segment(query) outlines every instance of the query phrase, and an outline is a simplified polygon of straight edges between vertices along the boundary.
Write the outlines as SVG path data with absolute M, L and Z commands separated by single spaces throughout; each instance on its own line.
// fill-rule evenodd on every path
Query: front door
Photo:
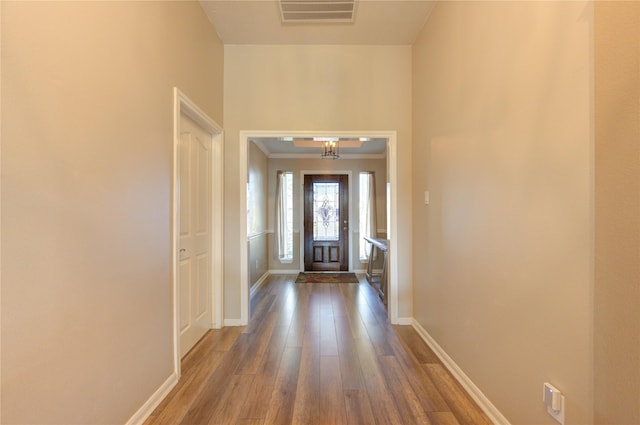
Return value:
M 212 168 L 211 159 L 212 137 L 203 129 L 186 115 L 181 115 L 180 120 L 181 135 L 178 154 L 179 182 L 179 259 L 177 276 L 178 280 L 180 313 L 180 351 L 181 357 L 187 353 L 212 325 L 211 304 L 212 229 L 211 214 L 211 190 Z
M 304 182 L 304 238 L 305 242 L 304 255 L 305 271 L 348 271 L 348 195 L 348 175 L 305 175 Z

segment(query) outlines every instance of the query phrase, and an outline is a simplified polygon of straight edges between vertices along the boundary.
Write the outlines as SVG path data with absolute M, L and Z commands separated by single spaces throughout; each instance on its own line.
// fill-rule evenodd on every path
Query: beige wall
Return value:
M 267 208 L 268 186 L 269 175 L 268 174 L 268 157 L 253 143 L 249 143 L 248 184 L 248 207 L 249 211 L 248 222 L 248 251 L 249 285 L 253 285 L 268 271 L 267 228 Z
M 2 307 L 2 423 L 36 424 L 124 424 L 173 372 L 170 227 L 173 108 L 172 87 L 177 86 L 222 125 L 223 47 L 197 2 L 2 2 L 2 11 Z
M 253 45 L 225 45 L 225 52 L 225 175 L 225 234 L 232 236 L 238 234 L 244 216 L 239 210 L 239 134 L 240 130 L 339 131 L 397 131 L 398 179 L 398 240 L 405 242 L 398 247 L 399 297 L 399 317 L 411 317 L 411 150 L 411 46 L 337 46 L 281 45 L 277 46 Z M 240 313 L 240 240 L 233 236 L 225 239 L 225 315 L 227 319 L 239 319 Z
M 301 171 L 325 171 L 329 170 L 352 171 L 349 195 L 351 202 L 350 220 L 351 232 L 350 256 L 352 260 L 353 270 L 365 270 L 367 265 L 359 260 L 359 216 L 358 212 L 359 204 L 359 172 L 374 171 L 376 179 L 376 201 L 377 229 L 385 231 L 380 233 L 380 237 L 386 237 L 386 177 L 387 173 L 386 159 L 345 159 L 333 160 L 311 159 L 269 159 L 268 209 L 269 228 L 272 232 L 274 228 L 276 176 L 277 170 L 289 171 L 293 173 L 294 183 L 293 201 L 294 251 L 294 258 L 292 263 L 286 264 L 281 263 L 273 251 L 273 242 L 268 245 L 270 251 L 269 260 L 269 270 L 300 270 L 304 268 L 304 264 L 300 262 L 300 231 L 303 220 L 301 206 L 303 192 L 302 183 Z M 273 241 L 272 237 L 268 240 Z
M 595 235 L 594 350 L 595 372 L 594 423 L 604 425 L 613 424 L 626 425 L 640 424 L 640 288 L 640 2 L 597 2 L 595 8 L 595 176 Z
M 583 2 L 438 2 L 413 48 L 413 187 L 415 200 L 430 190 L 430 206 L 414 202 L 414 316 L 512 424 L 555 424 L 541 401 L 542 382 L 549 381 L 566 394 L 566 424 L 589 424 L 592 420 L 592 275 L 593 263 L 592 4 Z

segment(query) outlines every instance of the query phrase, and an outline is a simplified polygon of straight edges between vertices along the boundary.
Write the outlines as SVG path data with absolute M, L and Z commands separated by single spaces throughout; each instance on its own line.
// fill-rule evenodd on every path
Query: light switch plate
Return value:
M 565 415 L 564 400 L 564 396 L 557 388 L 552 385 L 548 383 L 544 383 L 543 388 L 543 401 L 547 407 L 547 411 L 555 420 L 564 425 Z

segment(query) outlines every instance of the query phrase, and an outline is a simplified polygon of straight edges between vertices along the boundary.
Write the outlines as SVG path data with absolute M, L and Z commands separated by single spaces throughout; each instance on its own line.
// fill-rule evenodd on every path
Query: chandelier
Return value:
M 322 150 L 321 159 L 339 159 L 339 152 L 338 139 L 325 139 L 322 144 Z

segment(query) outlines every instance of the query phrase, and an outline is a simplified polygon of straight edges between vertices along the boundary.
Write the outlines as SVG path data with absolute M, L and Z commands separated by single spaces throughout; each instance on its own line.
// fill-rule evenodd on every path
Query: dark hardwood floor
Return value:
M 390 326 L 384 306 L 363 277 L 359 284 L 295 284 L 295 275 L 277 275 L 269 278 L 252 298 L 252 316 L 248 326 L 209 331 L 182 361 L 182 376 L 178 384 L 147 420 L 144 425 L 168 424 L 253 425 L 287 424 L 322 425 L 354 424 L 373 425 L 391 424 L 476 425 L 492 423 L 469 397 L 411 326 Z

